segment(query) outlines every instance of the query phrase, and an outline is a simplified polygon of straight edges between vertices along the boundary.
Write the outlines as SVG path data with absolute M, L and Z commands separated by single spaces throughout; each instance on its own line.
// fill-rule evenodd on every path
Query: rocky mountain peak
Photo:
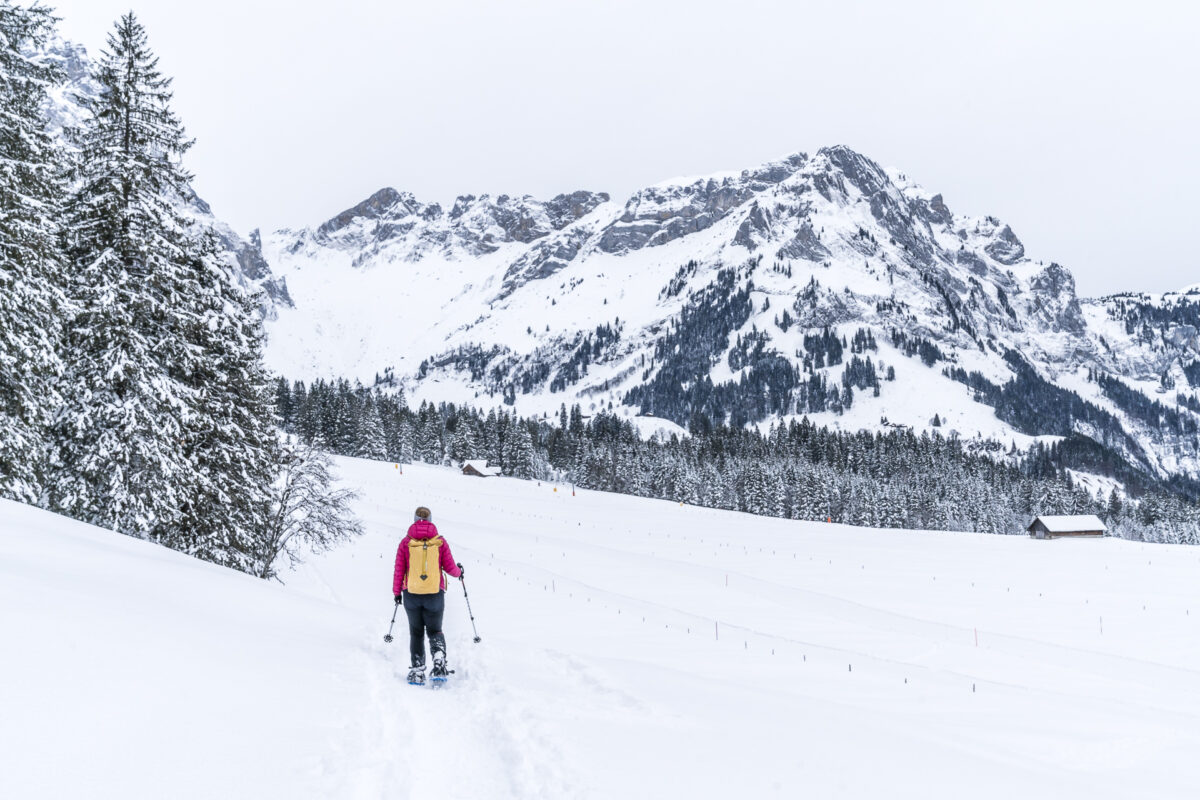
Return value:
M 869 197 L 892 185 L 884 169 L 875 162 L 843 144 L 819 149 L 816 159 L 824 159 L 832 169 L 838 172 L 864 196 Z
M 327 237 L 344 229 L 357 220 L 364 219 L 378 219 L 388 216 L 405 216 L 420 205 L 411 194 L 402 193 L 391 187 L 386 187 L 379 190 L 363 201 L 328 220 L 317 228 L 318 237 Z

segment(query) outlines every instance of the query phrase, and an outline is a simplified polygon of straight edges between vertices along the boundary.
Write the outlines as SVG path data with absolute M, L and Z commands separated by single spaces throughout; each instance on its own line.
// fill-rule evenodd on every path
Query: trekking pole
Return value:
M 400 604 L 396 603 L 394 607 L 393 617 L 392 617 L 388 632 L 384 638 L 385 643 L 390 643 L 393 641 L 392 632 Z
M 481 639 L 478 634 L 475 624 L 475 620 L 469 601 L 469 597 L 465 585 L 465 580 L 460 576 L 460 582 L 464 591 L 464 598 L 466 602 L 474 634 L 474 643 L 480 643 Z

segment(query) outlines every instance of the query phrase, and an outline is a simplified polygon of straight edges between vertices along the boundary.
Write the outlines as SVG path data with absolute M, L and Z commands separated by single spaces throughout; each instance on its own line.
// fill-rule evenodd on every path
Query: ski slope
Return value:
M 613 797 L 1062 798 L 1194 797 L 1200 774 L 1200 549 L 1109 540 L 1072 541 L 866 529 L 768 519 L 509 479 L 470 479 L 448 469 L 341 459 L 343 480 L 358 488 L 366 536 L 289 573 L 283 586 L 232 573 L 156 547 L 5 501 L 0 507 L 0 797 L 349 798 L 609 798 Z M 454 682 L 442 691 L 407 686 L 404 630 L 387 646 L 393 552 L 417 504 L 426 504 L 463 565 L 482 641 L 474 645 L 460 586 L 452 580 L 445 617 Z

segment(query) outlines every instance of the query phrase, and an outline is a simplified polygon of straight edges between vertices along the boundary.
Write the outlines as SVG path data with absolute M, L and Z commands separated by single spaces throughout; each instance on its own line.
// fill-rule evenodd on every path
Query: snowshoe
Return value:
M 408 674 L 407 681 L 409 685 L 422 686 L 425 684 L 425 674 L 423 669 L 412 668 Z
M 448 676 L 454 672 L 447 669 L 444 653 L 434 653 L 434 663 L 430 675 L 432 682 L 436 685 L 443 684 L 448 680 Z

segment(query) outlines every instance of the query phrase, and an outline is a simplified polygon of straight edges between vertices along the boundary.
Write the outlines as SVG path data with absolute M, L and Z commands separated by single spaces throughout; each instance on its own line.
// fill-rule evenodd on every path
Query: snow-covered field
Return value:
M 1039 542 L 1022 537 L 883 531 L 767 519 L 513 480 L 467 478 L 446 469 L 341 460 L 344 480 L 360 488 L 365 537 L 332 553 L 312 558 L 280 587 L 226 571 L 156 547 L 4 501 L 0 509 L 0 797 L 446 798 L 627 797 L 1195 798 L 1200 776 L 1200 549 L 1104 540 Z M 482 643 L 474 645 L 459 585 L 450 586 L 446 622 L 455 682 L 443 691 L 405 686 L 405 635 L 386 646 L 393 553 L 417 503 L 427 504 L 465 569 Z

